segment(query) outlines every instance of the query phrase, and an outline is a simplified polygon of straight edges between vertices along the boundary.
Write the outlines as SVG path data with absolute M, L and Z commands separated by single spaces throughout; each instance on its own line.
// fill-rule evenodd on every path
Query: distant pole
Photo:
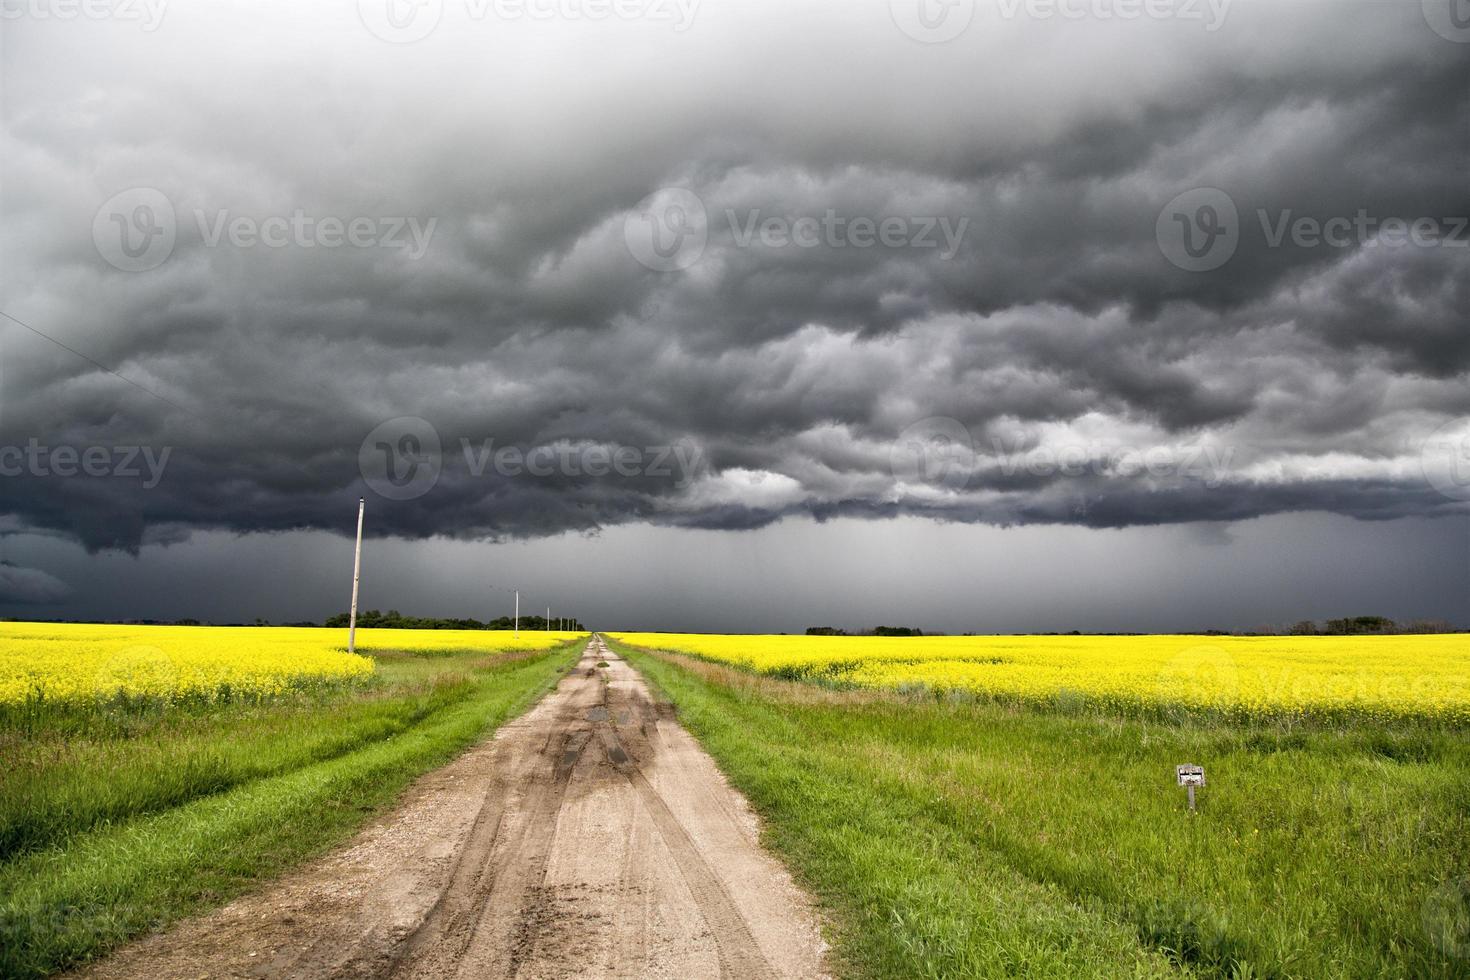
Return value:
M 514 630 L 515 637 L 518 638 L 519 632 L 518 626 L 519 616 L 519 593 L 516 589 L 515 594 Z
M 551 611 L 549 606 L 546 613 L 546 631 L 551 632 L 551 617 L 550 615 Z
M 348 653 L 355 653 L 355 635 L 359 593 L 360 569 L 365 502 L 365 498 L 360 498 L 356 535 L 352 591 L 349 626 L 349 640 Z

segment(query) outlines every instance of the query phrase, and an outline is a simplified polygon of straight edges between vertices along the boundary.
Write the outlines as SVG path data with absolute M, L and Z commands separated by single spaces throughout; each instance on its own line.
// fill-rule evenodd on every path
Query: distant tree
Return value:
M 1359 616 L 1355 617 L 1328 620 L 1324 632 L 1334 635 L 1355 635 L 1369 633 L 1390 633 L 1395 631 L 1396 625 L 1393 620 L 1380 616 Z
M 1287 631 L 1289 635 L 1315 635 L 1318 631 L 1317 624 L 1311 620 L 1304 620 L 1296 623 Z
M 357 626 L 365 628 L 392 629 L 403 629 L 506 630 L 514 628 L 516 622 L 510 617 L 500 617 L 487 623 L 471 618 L 437 618 L 404 616 L 396 609 L 384 613 L 374 609 L 358 611 Z M 522 616 L 519 621 L 519 629 L 531 631 L 546 630 L 547 622 L 544 616 Z M 323 626 L 331 628 L 346 628 L 349 624 L 350 614 L 345 612 L 331 616 L 324 621 Z M 583 631 L 584 627 L 573 618 L 567 617 L 565 623 L 568 630 Z
M 1428 620 L 1414 620 L 1402 627 L 1403 632 L 1432 634 L 1445 633 L 1453 633 L 1458 631 L 1453 625 L 1444 620 L 1432 619 Z
M 814 636 L 834 636 L 847 635 L 847 631 L 836 627 L 826 626 L 821 626 L 817 627 L 807 627 L 805 631 L 805 635 Z
M 924 636 L 922 628 L 879 626 L 873 629 L 872 635 L 877 636 L 889 636 L 893 637 L 908 636 Z

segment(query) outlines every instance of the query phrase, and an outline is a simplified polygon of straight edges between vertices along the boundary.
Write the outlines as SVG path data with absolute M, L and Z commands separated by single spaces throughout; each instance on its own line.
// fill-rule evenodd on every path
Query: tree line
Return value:
M 366 610 L 358 612 L 357 627 L 369 628 L 484 630 L 509 630 L 515 628 L 516 622 L 512 617 L 504 616 L 488 621 L 482 621 L 472 618 L 406 617 L 396 610 Z M 523 630 L 538 631 L 547 629 L 547 619 L 540 615 L 524 615 L 519 618 L 519 628 Z M 581 632 L 586 629 L 573 617 L 552 617 L 552 627 Z M 332 628 L 346 628 L 349 624 L 349 613 L 343 612 L 326 619 L 321 626 Z
M 922 636 L 926 633 L 921 628 L 907 627 L 877 626 L 867 630 L 858 630 L 850 631 L 841 628 L 828 626 L 806 627 L 805 634 L 810 635 L 845 636 L 849 635 L 864 636 Z
M 1231 630 L 1209 629 L 1201 631 L 1202 635 L 1232 635 L 1255 636 L 1286 635 L 1298 636 L 1307 635 L 1330 636 L 1387 634 L 1432 634 L 1461 632 L 1459 628 L 1444 620 L 1417 620 L 1401 623 L 1384 616 L 1366 615 L 1325 620 L 1321 625 L 1312 620 L 1302 620 L 1288 627 L 1265 626 L 1252 630 Z M 805 628 L 805 634 L 811 636 L 940 636 L 948 634 L 911 627 L 880 626 L 869 629 L 848 629 L 830 626 L 814 626 Z M 1132 632 L 1093 632 L 1073 630 L 1067 633 L 1047 632 L 1034 635 L 1146 635 Z M 977 635 L 972 632 L 960 635 Z

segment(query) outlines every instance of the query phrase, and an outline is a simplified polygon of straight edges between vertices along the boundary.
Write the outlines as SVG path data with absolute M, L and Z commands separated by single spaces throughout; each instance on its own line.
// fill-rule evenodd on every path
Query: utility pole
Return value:
M 360 575 L 360 566 L 365 503 L 365 498 L 360 497 L 357 525 L 349 625 L 349 641 L 348 650 L 349 654 L 355 653 L 355 635 L 358 604 Z
M 546 613 L 546 631 L 549 632 L 551 631 L 551 617 L 550 615 L 551 611 L 549 606 Z
M 519 591 L 515 590 L 514 632 L 515 638 L 518 639 L 519 633 Z

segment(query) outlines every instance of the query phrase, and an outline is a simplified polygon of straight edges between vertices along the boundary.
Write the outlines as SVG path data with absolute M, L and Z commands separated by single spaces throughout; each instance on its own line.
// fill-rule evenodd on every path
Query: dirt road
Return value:
M 690 735 L 652 700 L 641 677 L 595 637 L 574 672 L 532 710 L 450 765 L 418 780 L 399 807 L 361 833 L 353 844 L 226 908 L 134 944 L 85 972 L 87 977 L 427 977 L 431 978 L 664 977 L 812 977 L 822 975 L 824 949 L 810 905 L 779 864 L 759 847 L 757 819 Z

